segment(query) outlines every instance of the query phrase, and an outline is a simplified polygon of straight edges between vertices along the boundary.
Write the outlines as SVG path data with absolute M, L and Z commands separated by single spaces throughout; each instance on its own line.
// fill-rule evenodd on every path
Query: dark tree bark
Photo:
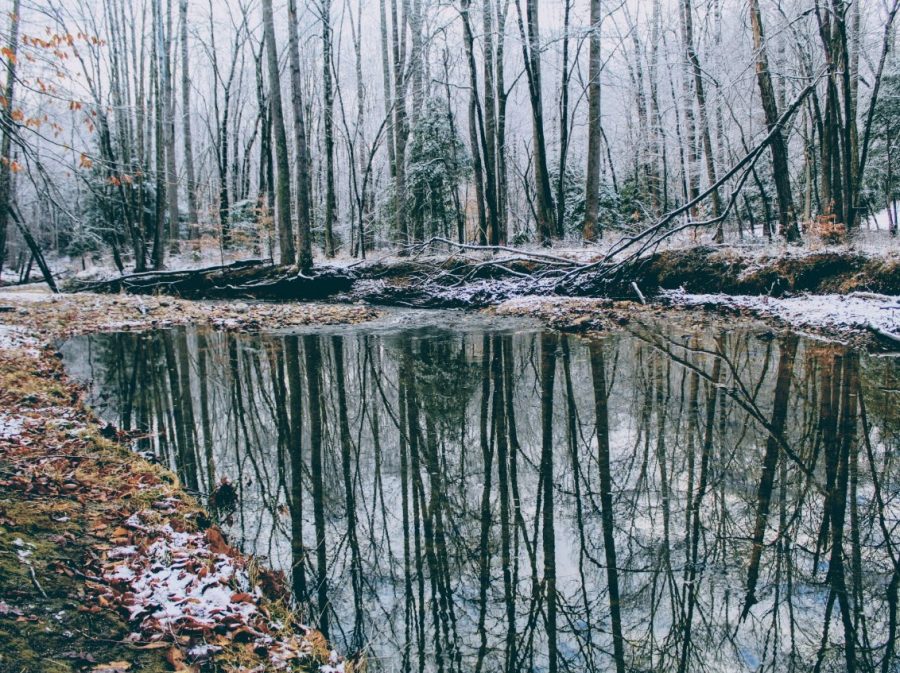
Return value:
M 2 273 L 6 252 L 7 233 L 10 216 L 12 193 L 11 185 L 12 139 L 14 124 L 12 116 L 15 88 L 20 10 L 21 0 L 14 0 L 10 17 L 9 39 L 6 47 L 9 51 L 6 60 L 7 77 L 4 92 L 5 103 L 0 111 L 3 128 L 2 146 L 0 146 L 0 275 Z
M 612 476 L 610 458 L 609 425 L 607 398 L 608 394 L 602 345 L 600 341 L 592 340 L 589 344 L 592 377 L 595 401 L 595 413 L 598 448 L 598 466 L 600 474 L 601 521 L 603 534 L 613 647 L 614 660 L 617 673 L 624 673 L 625 669 L 624 644 L 621 619 L 620 594 L 618 580 L 618 568 L 614 532 L 614 521 L 612 491 Z
M 532 113 L 534 176 L 536 195 L 536 206 L 535 210 L 538 238 L 543 245 L 550 245 L 555 231 L 554 223 L 555 219 L 552 192 L 550 183 L 545 136 L 541 71 L 539 16 L 538 0 L 526 0 L 527 32 L 519 0 L 517 0 L 518 18 Z
M 601 0 L 590 0 L 590 18 L 591 26 L 589 56 L 587 165 L 586 173 L 585 220 L 582 227 L 584 240 L 594 242 L 601 233 L 598 229 L 598 219 L 602 133 L 601 120 L 601 97 L 600 76 L 602 67 L 600 46 Z
M 336 201 L 334 167 L 334 125 L 333 116 L 334 104 L 332 50 L 331 7 L 331 0 L 322 0 L 321 9 L 323 26 L 322 33 L 323 55 L 323 116 L 325 155 L 325 200 L 324 221 L 325 253 L 326 257 L 333 257 L 335 253 L 335 247 L 333 235 L 333 226 L 336 215 Z
M 188 0 L 180 0 L 179 9 L 181 52 L 182 125 L 186 182 L 185 186 L 188 206 L 188 222 L 190 235 L 195 250 L 200 250 L 200 230 L 198 216 L 198 210 L 191 124 L 191 107 L 188 32 Z
M 770 143 L 773 166 L 773 172 L 779 208 L 779 234 L 789 242 L 798 241 L 800 236 L 792 199 L 788 163 L 787 148 L 780 129 L 776 129 L 779 117 L 774 88 L 772 83 L 759 0 L 750 0 L 750 15 L 754 44 L 756 51 L 756 71 L 767 127 L 774 134 Z
M 707 172 L 710 185 L 715 185 L 718 180 L 715 165 L 715 160 L 711 141 L 703 74 L 694 43 L 693 28 L 693 12 L 691 0 L 682 0 L 681 13 L 683 46 L 693 79 L 694 91 L 697 101 L 701 140 L 703 145 Z M 712 218 L 716 218 L 722 213 L 722 207 L 718 189 L 713 189 L 711 194 L 712 202 Z M 715 241 L 721 243 L 724 239 L 724 233 L 721 220 L 716 228 Z
M 270 108 L 275 149 L 276 169 L 276 183 L 275 188 L 277 219 L 277 228 L 280 246 L 280 263 L 286 265 L 293 265 L 297 260 L 291 216 L 290 193 L 290 174 L 287 143 L 282 102 L 279 65 L 272 7 L 272 0 L 262 0 L 263 26 L 268 68 Z
M 299 264 L 302 270 L 307 271 L 313 266 L 311 242 L 311 203 L 309 190 L 310 180 L 310 166 L 301 79 L 299 49 L 297 7 L 297 0 L 288 0 L 289 38 L 289 54 L 291 77 L 291 101 L 294 118 L 294 149 L 296 177 L 296 193 L 299 236 Z

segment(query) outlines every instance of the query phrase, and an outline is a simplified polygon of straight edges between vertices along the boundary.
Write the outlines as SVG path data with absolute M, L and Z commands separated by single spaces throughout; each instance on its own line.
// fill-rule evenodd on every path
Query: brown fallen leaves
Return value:
M 120 331 L 170 327 L 183 325 L 216 327 L 220 329 L 252 331 L 266 329 L 271 330 L 311 324 L 346 324 L 363 322 L 378 317 L 378 311 L 369 306 L 348 304 L 237 302 L 192 301 L 169 297 L 126 295 L 107 295 L 87 293 L 48 295 L 44 298 L 16 300 L 16 292 L 6 290 L 0 302 L 15 309 L 2 314 L 2 322 L 23 327 L 35 335 L 58 338 L 99 331 Z
M 301 664 L 305 670 L 349 671 L 351 666 L 334 657 L 319 633 L 300 624 L 285 603 L 271 592 L 284 592 L 284 577 L 263 569 L 229 545 L 217 527 L 201 530 L 197 522 L 208 520 L 170 472 L 148 462 L 110 438 L 121 440 L 115 433 L 106 433 L 81 402 L 81 391 L 67 380 L 58 361 L 47 349 L 28 353 L 0 345 L 0 418 L 3 422 L 0 445 L 0 493 L 7 502 L 32 503 L 60 526 L 52 544 L 76 550 L 84 565 L 76 567 L 50 561 L 44 572 L 60 573 L 80 583 L 81 611 L 98 614 L 113 611 L 122 615 L 131 626 L 134 650 L 165 648 L 165 659 L 174 671 L 195 672 L 199 663 L 213 658 L 219 668 L 235 671 L 286 671 Z M 133 664 L 123 659 L 96 664 L 87 651 L 77 657 L 91 664 L 93 673 L 130 673 Z M 0 601 L 0 612 L 8 618 L 30 618 L 16 606 Z M 1 509 L 0 521 L 15 524 Z M 68 529 L 75 518 L 79 526 Z

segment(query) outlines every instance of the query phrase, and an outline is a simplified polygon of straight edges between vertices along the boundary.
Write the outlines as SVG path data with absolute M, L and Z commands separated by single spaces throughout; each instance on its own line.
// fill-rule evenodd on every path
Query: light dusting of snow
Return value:
M 188 623 L 194 628 L 212 628 L 219 620 L 228 619 L 244 622 L 258 609 L 252 602 L 237 602 L 232 600 L 234 594 L 249 589 L 249 580 L 245 570 L 236 568 L 228 555 L 212 553 L 202 533 L 177 532 L 168 525 L 154 527 L 154 532 L 158 537 L 147 549 L 145 554 L 123 554 L 127 549 L 119 548 L 114 551 L 118 557 L 127 556 L 127 560 L 113 565 L 106 571 L 106 578 L 112 582 L 128 582 L 128 606 L 132 621 L 141 618 L 141 624 L 147 626 L 151 620 L 164 630 Z M 202 566 L 203 572 L 196 572 L 195 564 Z
M 12 439 L 20 435 L 24 428 L 24 419 L 20 416 L 16 416 L 0 411 L 0 440 L 7 440 Z
M 171 525 L 150 523 L 159 513 L 147 511 L 133 514 L 125 523 L 141 542 L 109 550 L 103 574 L 129 613 L 130 620 L 146 635 L 183 632 L 200 638 L 222 628 L 250 635 L 257 648 L 264 650 L 273 670 L 290 670 L 297 661 L 307 659 L 312 652 L 312 646 L 305 636 L 307 627 L 299 627 L 302 633 L 284 632 L 280 623 L 270 617 L 258 604 L 263 592 L 251 581 L 244 559 L 220 551 L 212 538 L 201 532 L 186 532 L 174 530 Z M 223 648 L 200 641 L 187 650 L 193 661 L 207 658 Z M 344 673 L 343 661 L 333 652 L 330 661 L 320 671 Z
M 27 334 L 23 329 L 15 326 L 0 324 L 0 350 L 19 350 L 23 351 L 29 356 L 35 358 L 39 355 L 38 347 L 38 342 Z
M 823 328 L 842 330 L 871 330 L 900 339 L 900 297 L 863 293 L 856 293 L 848 295 L 803 295 L 786 298 L 775 298 L 760 296 L 733 296 L 721 294 L 692 294 L 679 290 L 663 292 L 664 299 L 679 306 L 725 306 L 779 319 L 793 326 Z

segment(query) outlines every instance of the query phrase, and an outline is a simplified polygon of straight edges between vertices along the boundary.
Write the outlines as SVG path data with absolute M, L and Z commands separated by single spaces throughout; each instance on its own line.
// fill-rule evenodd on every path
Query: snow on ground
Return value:
M 3 287 L 0 291 L 0 305 L 11 303 L 25 303 L 51 300 L 55 296 L 47 287 L 44 283 L 21 286 Z
M 795 327 L 826 328 L 838 331 L 853 330 L 873 331 L 888 338 L 900 341 L 900 297 L 865 293 L 852 293 L 848 295 L 802 295 L 785 298 L 774 298 L 763 296 L 712 294 L 692 294 L 679 290 L 662 292 L 663 300 L 679 306 L 694 307 L 723 306 L 781 320 Z
M 26 333 L 22 328 L 10 325 L 0 323 L 0 350 L 19 350 L 31 357 L 38 358 L 39 352 L 37 348 L 38 342 Z
M 0 440 L 8 440 L 20 435 L 24 427 L 24 419 L 20 416 L 11 415 L 4 412 L 0 411 Z
M 108 552 L 103 576 L 113 589 L 113 596 L 127 608 L 131 621 L 140 631 L 134 636 L 138 640 L 167 633 L 179 633 L 191 636 L 191 645 L 187 652 L 194 660 L 203 661 L 222 649 L 218 644 L 205 642 L 227 633 L 227 640 L 241 638 L 252 642 L 257 652 L 265 652 L 273 670 L 293 670 L 296 663 L 308 663 L 314 652 L 309 629 L 299 626 L 300 632 L 285 632 L 281 623 L 272 618 L 266 609 L 260 607 L 261 589 L 252 579 L 244 557 L 234 555 L 214 528 L 205 532 L 185 532 L 174 530 L 170 524 L 154 524 L 158 513 L 148 510 L 133 514 L 120 530 L 137 543 L 117 546 Z M 344 662 L 334 655 L 317 670 L 341 673 L 344 669 Z M 169 511 L 177 505 L 171 498 L 153 504 L 156 510 Z

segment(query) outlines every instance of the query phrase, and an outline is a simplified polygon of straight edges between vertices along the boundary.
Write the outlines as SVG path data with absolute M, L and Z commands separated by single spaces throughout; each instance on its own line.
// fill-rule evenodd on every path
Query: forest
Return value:
M 11 281 L 36 264 L 142 272 L 253 257 L 308 271 L 314 263 L 458 245 L 608 249 L 633 238 L 713 243 L 842 242 L 864 230 L 897 231 L 899 62 L 895 53 L 897 1 L 663 0 L 610 2 L 562 0 L 400 0 L 274 3 L 270 0 L 5 0 L 2 56 L 6 77 L 0 108 L 0 258 Z
M 0 612 L 0 673 L 895 673 L 900 661 L 900 0 L 0 0 Z

